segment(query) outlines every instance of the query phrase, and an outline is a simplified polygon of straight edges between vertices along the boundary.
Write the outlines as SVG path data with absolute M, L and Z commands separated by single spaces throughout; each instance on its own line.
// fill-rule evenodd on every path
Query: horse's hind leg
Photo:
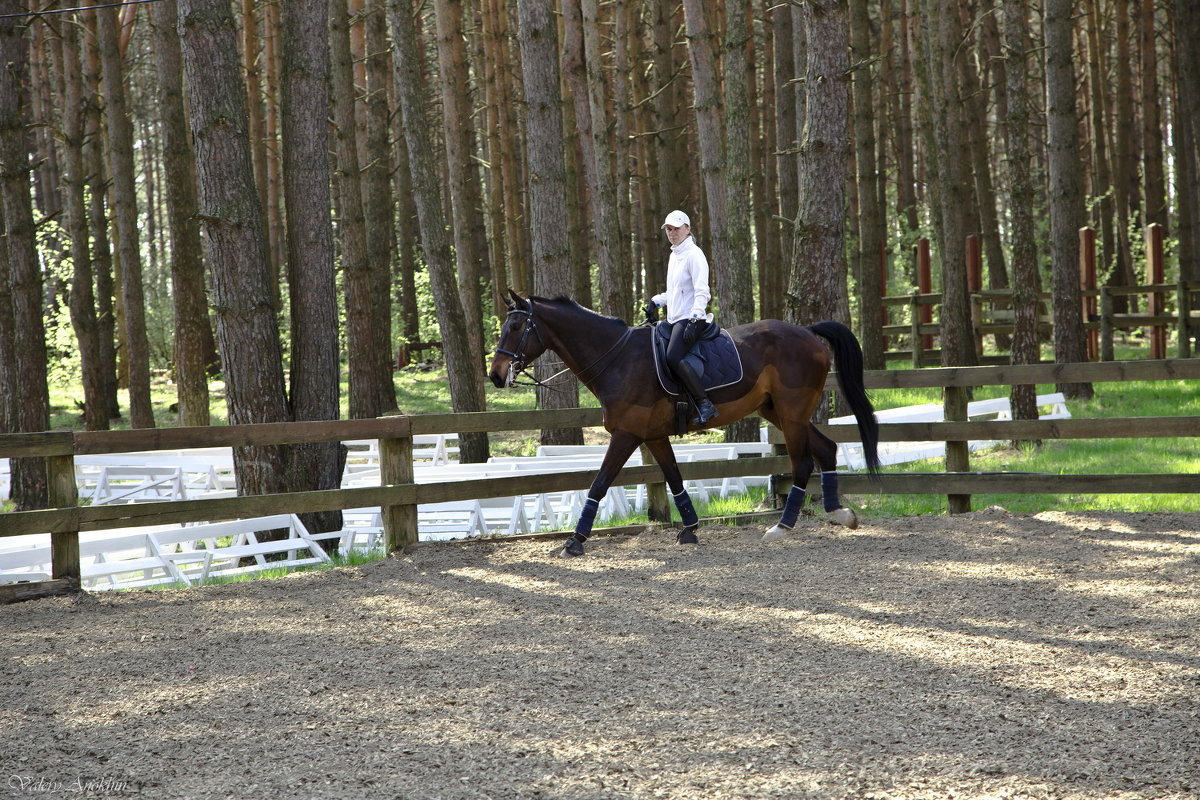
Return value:
M 789 493 L 779 522 L 765 533 L 763 541 L 772 541 L 784 538 L 794 527 L 805 502 L 806 496 L 806 487 L 813 469 L 813 460 L 811 452 L 809 432 L 810 424 L 806 421 L 785 420 L 774 414 L 764 415 L 780 428 L 783 433 L 793 469 L 793 485 Z
M 817 465 L 821 471 L 821 488 L 823 507 L 833 521 L 853 530 L 859 524 L 854 510 L 843 507 L 838 496 L 838 478 L 836 470 L 837 444 L 819 431 L 815 425 L 810 425 L 810 447 Z

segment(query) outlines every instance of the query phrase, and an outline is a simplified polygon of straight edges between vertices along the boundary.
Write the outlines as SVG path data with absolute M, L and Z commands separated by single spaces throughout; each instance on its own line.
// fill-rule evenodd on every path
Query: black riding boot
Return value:
M 696 405 L 697 415 L 692 420 L 692 424 L 703 425 L 719 413 L 705 393 L 695 372 L 687 361 L 680 361 L 675 368 L 676 374 Z

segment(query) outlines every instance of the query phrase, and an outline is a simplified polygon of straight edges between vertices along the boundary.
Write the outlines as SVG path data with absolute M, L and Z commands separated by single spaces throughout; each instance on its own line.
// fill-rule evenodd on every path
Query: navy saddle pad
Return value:
M 699 377 L 703 388 L 707 391 L 720 388 L 740 381 L 742 377 L 742 363 L 735 344 L 728 332 L 715 323 L 708 323 L 684 360 L 689 362 Z M 654 325 L 654 331 L 651 338 L 656 370 L 660 384 L 668 394 L 679 395 L 683 391 L 678 382 L 666 365 L 665 354 L 671 331 L 671 323 L 659 322 Z

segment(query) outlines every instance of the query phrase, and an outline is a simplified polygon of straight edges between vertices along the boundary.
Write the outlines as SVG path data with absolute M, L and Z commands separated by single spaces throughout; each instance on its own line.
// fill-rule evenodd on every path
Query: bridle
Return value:
M 526 323 L 514 350 L 497 347 L 494 352 L 509 356 L 511 360 L 510 367 L 510 386 L 538 386 L 555 391 L 562 391 L 547 384 L 570 369 L 564 369 L 546 379 L 540 380 L 526 372 L 528 366 L 524 353 L 526 344 L 531 333 L 537 336 L 544 349 L 548 349 L 548 344 L 537 328 L 533 311 L 533 303 L 529 302 L 529 309 L 513 308 L 508 311 L 506 319 L 516 314 L 526 315 Z M 578 373 L 577 378 L 584 383 L 590 378 L 596 378 L 606 370 L 609 364 L 605 364 L 595 375 L 589 375 L 622 345 L 630 336 L 634 329 L 628 327 L 624 334 L 603 354 L 590 365 Z M 530 379 L 531 383 L 519 383 L 515 380 L 516 375 L 526 374 Z
M 506 319 L 511 317 L 515 314 L 522 314 L 526 316 L 526 323 L 514 351 L 497 347 L 494 352 L 509 356 L 512 360 L 511 369 L 517 374 L 524 372 L 527 365 L 524 353 L 526 343 L 531 333 L 536 334 L 544 349 L 548 347 L 537 328 L 534 318 L 532 302 L 528 310 L 517 308 L 509 310 Z

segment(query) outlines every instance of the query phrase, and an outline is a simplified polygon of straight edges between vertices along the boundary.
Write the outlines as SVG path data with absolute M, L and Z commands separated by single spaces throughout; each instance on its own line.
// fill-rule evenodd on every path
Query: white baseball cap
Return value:
M 679 210 L 674 210 L 668 214 L 665 221 L 661 227 L 665 227 L 669 226 L 674 227 L 690 226 L 690 220 L 687 214 Z

